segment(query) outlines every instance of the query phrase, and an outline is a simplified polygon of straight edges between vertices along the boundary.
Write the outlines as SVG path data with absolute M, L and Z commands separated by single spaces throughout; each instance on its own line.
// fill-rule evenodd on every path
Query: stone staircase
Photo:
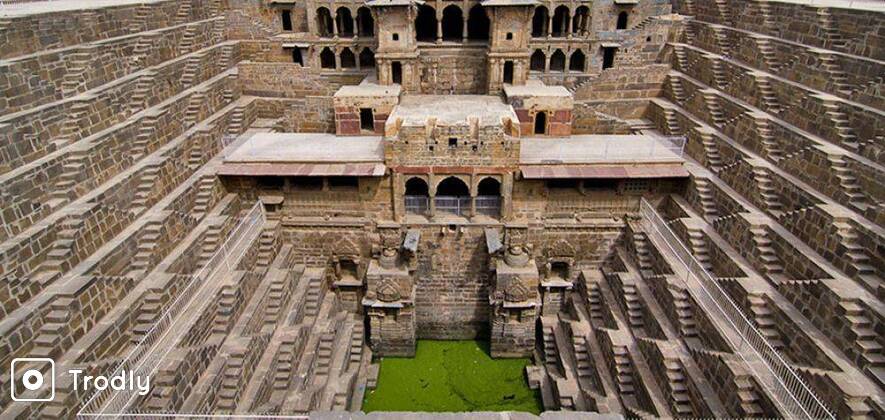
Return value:
M 232 113 L 229 124 L 227 128 L 227 134 L 232 135 L 238 135 L 242 134 L 243 129 L 243 125 L 245 118 L 245 109 L 242 107 L 235 107 Z
M 697 337 L 698 332 L 690 296 L 688 291 L 682 288 L 670 287 L 669 290 L 673 298 L 673 303 L 676 311 L 678 328 L 683 338 Z
M 644 327 L 642 304 L 635 284 L 623 284 L 622 289 L 628 320 L 629 325 L 633 328 L 640 328 Z
M 148 99 L 151 95 L 152 89 L 156 82 L 156 74 L 152 72 L 143 74 L 138 80 L 134 90 L 128 102 L 130 115 L 136 113 L 144 109 L 148 106 Z
M 201 178 L 198 182 L 198 190 L 196 195 L 192 212 L 195 218 L 200 219 L 209 211 L 209 206 L 211 205 L 213 194 L 215 187 L 215 181 L 214 176 L 208 176 Z
M 851 334 L 854 338 L 854 346 L 858 354 L 855 363 L 865 369 L 880 369 L 885 367 L 885 357 L 883 355 L 881 342 L 882 338 L 873 328 L 873 324 L 866 314 L 863 305 L 856 299 L 844 299 L 839 304 L 839 308 L 838 312 L 848 321 Z
M 135 139 L 130 147 L 130 151 L 133 161 L 137 161 L 150 153 L 151 143 L 156 138 L 155 134 L 158 121 L 158 117 L 149 115 L 144 117 L 140 122 L 140 125 Z
M 552 374 L 561 375 L 558 360 L 559 356 L 555 340 L 554 324 L 546 322 L 542 319 L 542 348 L 544 363 L 548 374 L 554 375 Z
M 200 144 L 196 144 L 192 147 L 191 147 L 188 153 L 188 158 L 187 165 L 189 169 L 194 170 L 198 168 L 203 165 L 203 161 L 205 156 L 204 149 Z
M 599 284 L 594 282 L 587 284 L 587 295 L 588 310 L 591 321 L 595 321 L 600 325 L 604 324 L 604 317 L 603 312 L 605 304 L 603 300 Z
M 836 28 L 832 15 L 827 8 L 817 8 L 818 22 L 828 41 L 827 43 L 830 48 L 838 49 L 842 49 L 846 48 L 848 44 Z
M 770 124 L 771 124 L 770 120 L 763 118 L 756 118 L 756 129 L 760 139 L 760 143 L 767 157 L 774 162 L 780 161 L 783 157 L 783 152 L 773 133 Z
M 589 352 L 585 336 L 576 333 L 573 328 L 572 333 L 572 345 L 576 363 L 575 367 L 579 378 L 592 378 L 595 376 L 593 360 Z
M 318 342 L 315 362 L 314 377 L 320 379 L 321 381 L 328 376 L 331 368 L 331 360 L 334 352 L 335 336 L 335 329 L 333 328 L 330 330 L 322 334 Z
M 722 67 L 722 58 L 715 58 L 710 60 L 713 80 L 713 87 L 719 90 L 725 90 L 729 84 L 729 78 L 725 74 L 725 72 Z
M 618 345 L 612 345 L 615 378 L 618 392 L 623 395 L 633 395 L 635 391 L 633 377 L 633 368 L 628 349 L 626 346 Z
M 34 348 L 30 351 L 29 356 L 35 357 L 54 358 L 60 355 L 63 349 L 69 347 L 73 344 L 73 340 L 70 336 L 70 328 L 69 323 L 72 318 L 72 311 L 75 310 L 76 302 L 73 297 L 59 296 L 49 305 L 49 312 L 46 316 L 45 323 L 38 328 L 34 340 Z
M 677 62 L 678 70 L 683 73 L 688 73 L 690 69 L 690 65 L 684 46 L 676 44 L 678 45 L 674 45 L 674 55 Z
M 835 91 L 845 96 L 849 96 L 854 92 L 854 87 L 848 82 L 848 78 L 842 68 L 837 59 L 835 54 L 829 53 L 819 53 L 818 56 L 821 62 L 821 66 L 829 75 L 828 81 L 832 83 L 835 88 Z
M 776 30 L 778 23 L 773 19 L 774 14 L 769 3 L 769 0 L 763 0 L 755 2 L 755 3 L 759 9 L 763 19 L 763 23 L 765 27 L 771 30 Z
M 131 266 L 133 270 L 147 272 L 151 269 L 153 255 L 155 251 L 157 244 L 161 237 L 162 224 L 158 222 L 151 222 L 145 226 L 144 232 L 138 240 L 136 255 L 133 257 Z
M 289 295 L 286 285 L 288 277 L 286 274 L 274 277 L 268 289 L 268 298 L 265 308 L 264 326 L 274 327 L 281 318 L 281 312 L 283 309 L 283 305 Z
M 139 314 L 132 329 L 131 343 L 136 344 L 140 342 L 150 330 L 158 319 L 162 312 L 163 308 L 162 296 L 160 292 L 154 290 L 150 290 L 145 293 L 142 304 L 140 308 Z
M 753 167 L 752 169 L 753 175 L 758 192 L 766 210 L 770 212 L 778 212 L 782 211 L 782 206 L 779 195 L 774 187 L 774 184 L 770 177 L 769 171 L 760 167 Z
M 348 367 L 347 370 L 349 371 L 358 369 L 363 357 L 363 349 L 365 341 L 365 335 L 364 326 L 360 317 L 354 317 L 353 322 L 353 327 L 350 340 Z
M 307 287 L 305 306 L 305 316 L 314 317 L 318 314 L 322 297 L 324 294 L 322 288 L 322 278 L 315 276 L 310 278 Z
M 228 69 L 231 65 L 231 60 L 233 59 L 234 49 L 234 45 L 226 45 L 221 48 L 222 53 L 220 58 L 218 62 L 219 68 L 224 70 Z M 226 103 L 228 103 L 230 99 L 225 98 Z
M 731 47 L 725 28 L 718 26 L 711 26 L 712 31 L 713 29 L 714 39 L 718 49 L 719 54 L 724 57 L 730 57 L 731 53 Z M 718 0 L 723 1 L 725 0 Z
M 733 26 L 733 21 L 731 13 L 728 4 L 728 0 L 714 0 L 716 5 L 717 10 L 720 16 L 722 25 Z
M 216 408 L 224 412 L 233 412 L 236 408 L 240 393 L 242 390 L 242 383 L 245 372 L 244 365 L 244 354 L 231 354 L 228 358 L 221 373 L 221 381 L 218 393 Z
M 189 97 L 188 104 L 185 114 L 185 127 L 191 127 L 200 121 L 202 106 L 206 99 L 205 92 L 199 91 Z
M 71 153 L 62 166 L 62 172 L 54 186 L 50 195 L 50 199 L 65 202 L 72 199 L 78 195 L 76 189 L 77 185 L 85 175 L 86 163 L 88 159 L 88 151 L 78 150 Z
M 828 155 L 828 159 L 830 164 L 830 169 L 839 181 L 840 186 L 847 199 L 848 203 L 856 207 L 865 209 L 868 204 L 867 196 L 863 193 L 863 189 L 846 161 L 839 155 Z
M 142 32 L 147 30 L 146 22 L 151 13 L 152 7 L 148 4 L 142 4 L 136 9 L 135 17 L 130 24 L 129 29 L 129 33 L 137 33 Z
M 189 25 L 186 29 L 184 34 L 179 44 L 178 49 L 179 55 L 185 55 L 189 53 L 194 51 L 195 45 L 195 38 L 198 25 Z
M 130 206 L 130 212 L 134 214 L 139 214 L 146 210 L 150 204 L 151 199 L 153 195 L 153 190 L 160 182 L 160 167 L 157 165 L 152 165 L 146 167 L 141 176 L 140 181 L 133 196 L 133 199 Z
M 678 136 L 683 135 L 683 132 L 678 120 L 676 111 L 668 108 L 664 108 L 664 116 L 666 121 L 667 131 L 667 135 Z
M 712 272 L 713 267 L 710 258 L 708 245 L 702 230 L 689 228 L 688 231 L 688 245 L 694 257 L 701 266 L 708 272 Z
M 68 97 L 73 96 L 87 89 L 85 76 L 87 72 L 92 65 L 92 60 L 94 56 L 92 49 L 88 47 L 78 49 L 78 51 L 70 55 L 67 65 L 67 70 L 62 81 L 62 91 L 64 97 Z
M 669 74 L 668 79 L 675 102 L 680 105 L 684 105 L 686 99 L 686 95 L 681 82 L 681 78 L 674 74 Z
M 203 267 L 215 253 L 221 243 L 221 226 L 217 225 L 213 225 L 207 229 L 202 245 L 201 253 L 199 258 L 198 267 Z
M 214 334 L 226 334 L 232 326 L 231 320 L 233 319 L 241 302 L 240 290 L 235 287 L 226 287 L 220 291 L 220 295 L 217 300 L 216 316 L 213 321 L 211 332 Z
M 785 346 L 781 339 L 781 335 L 776 326 L 777 324 L 773 316 L 773 313 L 764 297 L 757 294 L 750 294 L 746 297 L 750 305 L 750 314 L 761 335 L 765 338 L 771 347 L 776 351 L 781 352 Z
M 722 159 L 717 141 L 714 138 L 713 134 L 709 133 L 700 133 L 701 142 L 705 153 L 706 164 L 707 163 L 706 167 L 715 173 L 718 173 L 722 168 Z
M 58 149 L 70 144 L 80 139 L 82 129 L 81 124 L 88 116 L 90 109 L 90 102 L 86 100 L 74 102 L 69 109 L 64 123 L 61 128 L 58 138 L 51 143 Z
M 674 413 L 679 417 L 693 417 L 694 413 L 688 388 L 686 384 L 685 372 L 679 360 L 675 359 L 665 359 L 664 364 L 666 371 L 666 375 L 670 391 L 669 398 L 669 404 Z
M 771 44 L 770 38 L 758 37 L 755 38 L 757 49 L 762 57 L 764 63 L 768 71 L 776 73 L 780 66 L 778 55 L 775 49 Z M 765 7 L 769 7 L 767 3 Z
M 715 202 L 714 195 L 710 186 L 710 181 L 702 178 L 694 178 L 694 182 L 696 186 L 697 193 L 703 214 L 704 217 L 709 220 L 719 216 L 718 208 Z
M 652 261 L 649 250 L 648 242 L 648 238 L 645 232 L 637 230 L 633 232 L 633 245 L 635 249 L 638 266 L 642 270 L 651 270 L 653 267 Z
M 768 230 L 763 227 L 755 227 L 750 229 L 758 258 L 766 274 L 770 275 L 775 274 L 779 274 L 783 272 L 783 267 L 780 259 L 776 254 L 772 246 L 772 242 L 768 235 Z
M 186 0 L 178 2 L 180 3 L 174 23 L 177 25 L 184 24 L 191 20 L 192 6 L 192 0 Z
M 840 244 L 843 249 L 844 255 L 850 262 L 851 269 L 847 270 L 850 275 L 865 275 L 876 274 L 876 268 L 870 264 L 870 259 L 865 248 L 858 243 L 859 237 L 854 227 L 850 223 L 839 221 L 832 224 L 837 230 L 837 234 L 840 239 Z
M 187 57 L 185 67 L 181 79 L 182 87 L 189 88 L 193 86 L 197 80 L 197 77 L 200 70 L 201 64 L 201 55 L 194 55 Z
M 856 152 L 859 148 L 858 139 L 846 115 L 841 109 L 840 103 L 836 101 L 825 101 L 823 105 L 827 116 L 833 124 L 836 130 L 837 140 L 838 144 Z
M 276 392 L 285 392 L 289 387 L 295 371 L 295 365 L 297 362 L 295 353 L 297 346 L 297 342 L 300 336 L 296 335 L 293 335 L 284 337 L 278 350 L 272 378 L 272 389 Z
M 718 95 L 712 90 L 706 90 L 701 93 L 707 108 L 707 110 L 712 120 L 714 126 L 722 128 L 725 123 L 725 116 L 719 101 Z
M 260 233 L 259 242 L 258 254 L 256 263 L 257 267 L 269 267 L 273 260 L 276 254 L 276 238 L 273 231 L 265 230 Z
M 768 76 L 757 74 L 755 76 L 755 80 L 765 111 L 773 115 L 781 114 L 783 110 L 779 103 L 778 97 L 770 83 Z

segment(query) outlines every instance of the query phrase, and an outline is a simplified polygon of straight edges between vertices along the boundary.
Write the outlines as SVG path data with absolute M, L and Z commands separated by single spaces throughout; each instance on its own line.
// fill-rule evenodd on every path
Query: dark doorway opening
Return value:
M 341 68 L 356 68 L 356 58 L 353 52 L 348 48 L 344 48 L 340 54 Z
M 571 71 L 584 72 L 585 68 L 585 56 L 582 51 L 579 49 L 572 54 L 569 64 L 569 70 Z
M 628 12 L 624 11 L 619 13 L 617 20 L 616 27 L 617 30 L 627 29 L 628 21 Z
M 468 38 L 472 40 L 488 40 L 489 36 L 490 22 L 483 7 L 481 5 L 477 5 L 470 9 L 468 20 Z
M 561 72 L 565 70 L 565 55 L 561 50 L 557 49 L 551 57 L 550 64 L 550 71 L 557 71 Z
M 293 29 L 292 21 L 291 16 L 291 11 L 287 10 L 283 10 L 281 13 L 282 25 L 284 31 L 292 31 Z
M 503 76 L 503 82 L 505 83 L 512 84 L 514 75 L 514 65 L 513 61 L 507 61 L 504 63 Z
M 460 8 L 454 5 L 450 5 L 444 9 L 442 22 L 443 40 L 459 41 L 463 39 L 463 31 L 464 27 L 463 14 Z
M 364 69 L 369 68 L 375 68 L 375 63 L 374 54 L 372 50 L 368 48 L 364 48 L 359 55 L 359 59 L 360 67 Z
M 320 56 L 321 68 L 328 69 L 332 69 L 336 68 L 335 59 L 335 54 L 327 47 L 322 50 Z
M 374 119 L 373 110 L 370 108 L 360 108 L 360 125 L 362 130 L 374 131 Z
M 295 63 L 303 66 L 304 65 L 303 58 L 301 51 L 301 49 L 297 47 L 296 47 L 292 49 L 292 57 L 293 63 Z
M 530 61 L 530 70 L 537 71 L 545 71 L 546 58 L 544 53 L 539 49 L 532 54 Z
M 330 11 L 326 8 L 320 7 L 317 11 L 316 17 L 319 36 L 324 37 L 332 37 L 333 22 Z
M 392 83 L 398 84 L 402 84 L 402 65 L 399 61 L 395 61 L 391 63 L 391 69 Z
M 437 20 L 435 16 L 435 9 L 427 5 L 423 5 L 418 7 L 418 13 L 415 21 L 416 39 L 420 42 L 432 42 L 436 40 L 437 36 Z
M 617 48 L 615 47 L 603 47 L 603 61 L 602 70 L 612 68 L 614 64 L 615 55 Z
M 358 30 L 359 36 L 364 37 L 370 37 L 374 36 L 374 20 L 369 9 L 365 7 L 362 7 L 358 9 L 357 15 L 358 25 Z
M 349 9 L 342 7 L 336 11 L 336 18 L 337 22 L 338 34 L 345 37 L 352 37 L 354 34 L 354 23 L 353 18 Z
M 546 113 L 542 111 L 537 113 L 535 117 L 534 133 L 537 134 L 542 134 L 540 135 L 546 134 L 547 118 Z

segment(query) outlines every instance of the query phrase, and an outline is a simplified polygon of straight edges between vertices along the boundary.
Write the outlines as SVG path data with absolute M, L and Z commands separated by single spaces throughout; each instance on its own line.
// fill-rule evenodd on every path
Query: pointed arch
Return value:
M 530 70 L 535 71 L 544 71 L 546 64 L 546 56 L 541 49 L 537 49 L 531 56 L 530 61 Z
M 547 8 L 544 6 L 540 6 L 535 8 L 532 20 L 532 37 L 541 37 L 545 36 L 548 32 L 548 17 L 549 13 Z
M 579 49 L 572 53 L 569 64 L 569 71 L 585 72 L 586 59 L 585 54 Z
M 561 5 L 554 10 L 554 14 L 552 22 L 552 33 L 554 37 L 564 37 L 569 31 L 569 20 L 570 22 L 569 10 L 567 6 Z
M 339 35 L 345 37 L 352 37 L 354 34 L 354 21 L 351 12 L 348 8 L 344 7 L 339 7 L 336 11 L 336 21 Z
M 590 16 L 589 15 L 590 12 L 588 6 L 579 6 L 576 10 L 573 20 L 572 33 L 577 34 L 581 34 L 586 33 Z
M 437 36 L 437 22 L 436 13 L 434 8 L 426 5 L 419 6 L 417 16 L 415 22 L 415 28 L 417 41 L 424 42 L 432 42 L 436 40 Z
M 460 7 L 455 5 L 449 5 L 443 10 L 442 27 L 442 36 L 444 40 L 448 40 L 459 41 L 463 39 L 463 32 L 464 26 L 463 13 Z
M 481 5 L 478 4 L 470 9 L 468 17 L 468 38 L 472 40 L 489 40 L 490 22 L 485 10 Z
M 340 54 L 340 62 L 342 68 L 356 68 L 356 57 L 349 47 L 345 47 Z
M 360 7 L 357 12 L 357 17 L 359 33 L 357 34 L 361 37 L 370 37 L 374 36 L 374 19 L 372 15 L 370 10 L 366 7 Z
M 557 49 L 552 55 L 550 61 L 550 71 L 557 71 L 561 72 L 565 70 L 565 55 L 561 49 Z
M 320 52 L 320 60 L 321 68 L 328 69 L 332 69 L 336 68 L 335 55 L 333 51 L 330 48 L 326 47 Z
M 360 67 L 364 69 L 369 68 L 375 68 L 375 59 L 374 52 L 370 48 L 366 47 L 361 51 L 359 55 L 359 59 Z
M 316 16 L 316 21 L 318 33 L 319 37 L 331 37 L 333 34 L 333 21 L 331 16 L 331 12 L 326 7 L 321 7 L 317 9 Z

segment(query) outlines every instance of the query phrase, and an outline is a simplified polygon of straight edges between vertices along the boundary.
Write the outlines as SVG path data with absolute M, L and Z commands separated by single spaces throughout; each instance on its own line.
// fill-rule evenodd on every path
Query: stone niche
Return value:
M 365 82 L 356 86 L 343 86 L 335 94 L 333 98 L 335 117 L 336 134 L 340 136 L 383 135 L 386 121 L 391 112 L 398 103 L 401 90 L 400 86 L 395 85 L 383 86 L 372 83 Z
M 523 137 L 541 136 L 562 137 L 569 137 L 572 132 L 572 114 L 574 106 L 573 95 L 564 86 L 546 86 L 542 82 L 532 80 L 521 86 L 504 85 L 504 91 L 507 103 L 515 110 L 520 124 L 520 132 Z
M 499 258 L 494 262 L 495 274 L 490 293 L 491 317 L 490 345 L 492 358 L 515 358 L 531 356 L 535 345 L 535 325 L 540 305 L 538 269 L 528 250 L 524 246 L 514 245 L 507 249 L 503 258 Z
M 414 357 L 416 347 L 415 287 L 407 265 L 402 261 L 397 248 L 389 247 L 383 250 L 378 258 L 370 261 L 365 275 L 367 291 L 362 303 L 369 317 L 370 327 L 370 342 L 374 351 L 381 356 Z

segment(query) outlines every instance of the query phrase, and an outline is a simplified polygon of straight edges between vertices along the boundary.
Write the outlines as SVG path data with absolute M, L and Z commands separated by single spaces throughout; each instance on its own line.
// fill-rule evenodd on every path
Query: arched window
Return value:
M 547 117 L 546 113 L 542 111 L 543 112 L 539 112 L 535 115 L 534 134 L 539 134 L 541 135 L 546 134 Z
M 478 187 L 477 196 L 475 200 L 475 206 L 477 213 L 492 216 L 497 216 L 500 214 L 501 202 L 501 189 L 500 182 L 493 178 L 485 178 L 479 183 Z
M 370 37 L 374 36 L 374 20 L 372 16 L 371 11 L 366 7 L 360 7 L 357 13 L 357 17 L 358 35 L 361 37 Z
M 354 54 L 350 49 L 346 47 L 342 51 L 340 55 L 341 68 L 352 68 L 356 67 L 356 58 Z
M 488 40 L 489 38 L 490 21 L 486 14 L 485 10 L 481 5 L 477 5 L 470 9 L 468 20 L 468 38 L 472 40 Z
M 561 72 L 565 70 L 565 54 L 558 48 L 551 57 L 550 64 L 550 71 L 557 71 Z
M 569 28 L 569 9 L 565 6 L 560 6 L 555 9 L 552 23 L 553 27 L 552 29 L 554 37 L 561 37 L 565 36 L 568 32 Z
M 571 56 L 569 66 L 569 71 L 585 72 L 585 64 L 586 58 L 583 52 L 578 48 Z
M 503 74 L 503 83 L 512 84 L 514 75 L 514 65 L 513 61 L 507 61 L 504 63 Z
M 573 21 L 573 27 L 572 32 L 575 34 L 584 34 L 587 30 L 589 19 L 589 8 L 586 6 L 581 6 L 576 9 L 575 15 Z
M 405 208 L 407 213 L 420 214 L 426 214 L 429 208 L 429 189 L 427 184 L 423 179 L 415 177 L 408 180 L 405 185 L 405 193 L 404 197 L 405 203 Z
M 339 35 L 346 37 L 352 37 L 354 34 L 354 23 L 352 15 L 349 9 L 343 7 L 339 7 L 336 12 L 336 21 Z
M 418 41 L 426 42 L 427 41 L 432 42 L 436 40 L 437 36 L 437 21 L 435 11 L 432 7 L 426 5 L 422 5 L 418 7 L 418 12 L 415 23 L 416 37 Z
M 331 37 L 333 34 L 333 22 L 330 11 L 326 7 L 321 7 L 317 9 L 316 19 L 318 31 L 318 35 L 322 37 Z
M 451 5 L 444 9 L 443 13 L 442 24 L 443 40 L 452 40 L 457 41 L 462 40 L 463 36 L 464 23 L 463 20 L 463 14 L 459 6 Z
M 618 16 L 616 25 L 616 29 L 620 30 L 623 29 L 627 29 L 628 21 L 628 12 L 624 11 L 620 12 Z
M 478 185 L 478 196 L 500 196 L 501 192 L 501 187 L 499 181 L 493 178 L 484 178 Z
M 542 50 L 538 49 L 531 55 L 530 64 L 530 70 L 537 71 L 544 71 L 546 63 L 546 57 Z
M 335 55 L 330 48 L 326 47 L 321 52 L 320 56 L 320 60 L 321 68 L 328 69 L 332 69 L 336 68 Z
M 540 6 L 535 8 L 533 17 L 532 22 L 532 37 L 541 37 L 546 36 L 548 30 L 547 26 L 548 22 L 548 10 L 545 6 Z
M 438 184 L 436 194 L 437 197 L 442 196 L 461 197 L 470 195 L 468 186 L 459 178 L 453 176 L 445 179 Z
M 395 61 L 391 63 L 391 73 L 392 83 L 397 84 L 402 84 L 402 65 L 400 61 Z
M 368 48 L 364 48 L 359 55 L 359 59 L 360 67 L 365 69 L 366 68 L 375 68 L 375 61 L 374 54 L 372 50 Z

